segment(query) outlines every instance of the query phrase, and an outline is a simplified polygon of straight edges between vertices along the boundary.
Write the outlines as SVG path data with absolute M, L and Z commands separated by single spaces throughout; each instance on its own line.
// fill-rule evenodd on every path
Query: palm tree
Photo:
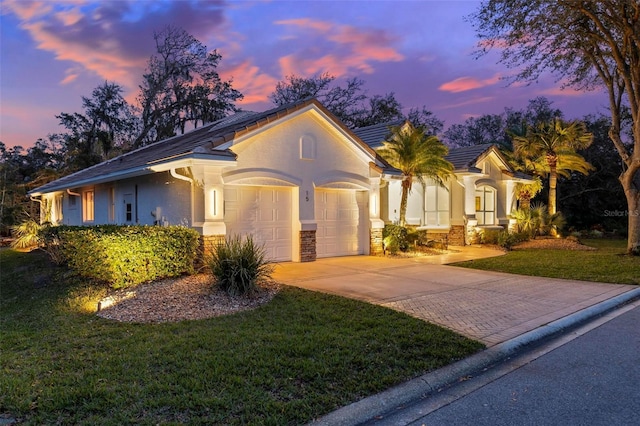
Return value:
M 444 158 L 448 153 L 448 148 L 435 136 L 425 134 L 425 130 L 420 127 L 416 128 L 407 120 L 402 126 L 391 127 L 391 136 L 383 143 L 383 147 L 378 151 L 382 157 L 394 167 L 402 171 L 403 175 L 400 214 L 400 225 L 404 227 L 406 220 L 406 213 L 408 196 L 411 191 L 414 180 L 424 184 L 426 178 L 432 179 L 440 185 L 444 186 L 444 182 L 451 174 L 454 166 Z
M 539 176 L 534 176 L 532 183 L 517 183 L 515 187 L 517 198 L 520 203 L 520 208 L 524 210 L 529 210 L 530 208 L 531 200 L 541 191 L 543 187 L 542 182 Z
M 558 175 L 569 176 L 571 171 L 575 171 L 586 174 L 594 168 L 575 150 L 587 148 L 592 142 L 594 136 L 587 131 L 584 123 L 578 121 L 566 122 L 560 119 L 553 119 L 552 121 L 540 123 L 534 127 L 528 127 L 525 137 L 518 136 L 514 137 L 514 151 L 517 157 L 524 161 L 527 168 L 537 174 L 549 176 L 549 191 L 548 210 L 549 214 L 555 214 L 557 210 L 556 197 L 557 179 Z

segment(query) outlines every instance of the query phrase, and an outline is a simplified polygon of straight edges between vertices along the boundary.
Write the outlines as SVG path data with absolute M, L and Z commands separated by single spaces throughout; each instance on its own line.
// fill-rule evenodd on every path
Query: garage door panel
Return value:
M 262 222 L 266 222 L 270 223 L 274 221 L 276 218 L 273 211 L 269 210 L 261 210 L 257 213 L 259 213 L 259 221 Z
M 316 251 L 318 257 L 325 257 L 364 254 L 364 250 L 360 243 L 359 233 L 362 228 L 361 216 L 364 216 L 357 200 L 357 192 L 350 190 L 316 190 L 316 206 L 315 210 L 317 225 L 316 240 L 317 244 Z
M 230 186 L 225 189 L 225 221 L 228 235 L 253 235 L 254 241 L 260 244 L 264 244 L 267 257 L 274 260 L 282 261 L 291 260 L 292 256 L 291 190 L 287 188 L 280 188 L 237 186 Z
M 278 228 L 276 231 L 276 239 L 280 241 L 290 241 L 291 239 L 291 229 L 285 228 Z

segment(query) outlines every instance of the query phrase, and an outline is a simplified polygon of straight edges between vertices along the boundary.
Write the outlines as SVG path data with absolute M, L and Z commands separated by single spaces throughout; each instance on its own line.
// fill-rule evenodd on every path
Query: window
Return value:
M 124 217 L 125 223 L 129 223 L 133 222 L 133 194 L 124 194 Z
M 306 160 L 312 160 L 316 158 L 316 141 L 312 136 L 306 135 L 300 138 L 300 158 Z
M 94 222 L 94 191 L 90 190 L 83 193 L 83 222 Z
M 434 183 L 426 186 L 425 193 L 425 226 L 449 226 L 450 222 L 450 203 L 449 190 Z
M 55 224 L 60 223 L 63 218 L 63 196 L 64 195 L 60 194 L 55 196 L 54 203 L 52 207 L 51 216 L 51 222 Z
M 496 221 L 496 216 L 495 212 L 496 208 L 496 190 L 488 186 L 482 186 L 477 188 L 475 194 L 476 214 L 476 218 L 478 222 L 478 225 L 494 225 Z

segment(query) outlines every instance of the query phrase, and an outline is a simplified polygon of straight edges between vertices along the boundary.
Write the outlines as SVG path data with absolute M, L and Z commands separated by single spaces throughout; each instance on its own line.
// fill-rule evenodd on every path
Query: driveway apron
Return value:
M 394 309 L 450 329 L 491 346 L 498 344 L 548 323 L 633 289 L 635 286 L 524 276 L 495 272 L 475 270 L 445 265 L 448 263 L 501 255 L 500 251 L 474 247 L 458 247 L 454 253 L 444 255 L 409 258 L 354 256 L 322 259 L 307 263 L 280 263 L 274 273 L 275 280 L 284 284 L 360 300 Z

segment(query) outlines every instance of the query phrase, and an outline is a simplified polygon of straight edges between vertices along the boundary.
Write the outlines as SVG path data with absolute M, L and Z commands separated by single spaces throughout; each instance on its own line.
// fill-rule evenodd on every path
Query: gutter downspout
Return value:
M 42 212 L 43 210 L 42 206 L 43 204 L 43 200 L 41 199 L 34 198 L 34 196 L 29 196 L 30 200 L 36 202 L 38 202 L 40 205 L 40 217 L 39 224 L 42 224 Z
M 79 193 L 73 192 L 69 189 L 67 189 L 67 194 L 71 195 L 72 196 L 76 196 L 80 197 L 82 195 Z
M 170 171 L 170 175 L 175 178 L 178 179 L 189 182 L 189 183 L 193 183 L 193 179 L 187 176 L 183 175 L 180 174 L 176 172 L 176 168 L 172 168 L 168 171 Z

